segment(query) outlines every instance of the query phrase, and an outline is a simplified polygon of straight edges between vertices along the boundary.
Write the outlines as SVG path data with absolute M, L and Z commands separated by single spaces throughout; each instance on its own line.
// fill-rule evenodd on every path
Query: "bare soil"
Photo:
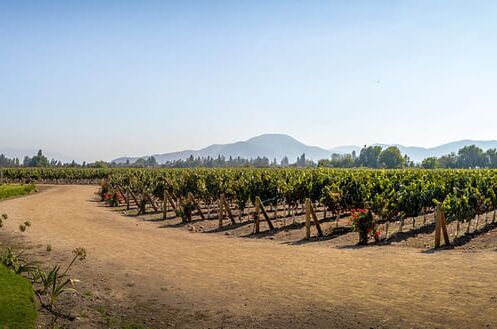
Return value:
M 80 294 L 63 299 L 63 308 L 78 316 L 74 322 L 59 322 L 60 326 L 70 328 L 119 328 L 137 324 L 152 328 L 473 328 L 497 328 L 497 255 L 496 251 L 497 231 L 492 225 L 481 226 L 478 232 L 456 240 L 458 248 L 436 251 L 431 248 L 433 233 L 428 219 L 424 226 L 420 218 L 414 231 L 409 221 L 404 224 L 405 233 L 395 233 L 395 225 L 389 227 L 391 238 L 382 244 L 360 248 L 356 247 L 357 235 L 347 231 L 347 218 L 338 223 L 343 232 L 332 231 L 336 223 L 331 221 L 323 225 L 327 237 L 306 241 L 298 219 L 278 225 L 274 232 L 252 235 L 253 225 L 248 219 L 245 223 L 218 228 L 216 219 L 202 221 L 195 218 L 192 224 L 183 224 L 177 219 L 161 220 L 161 213 L 136 217 L 123 214 L 123 209 L 107 207 L 95 199 L 96 186 L 52 186 L 30 196 L 0 202 L 0 213 L 9 213 L 9 218 L 1 232 L 0 240 L 26 247 L 31 256 L 50 264 L 69 261 L 72 248 L 83 246 L 89 253 L 84 264 L 76 264 L 72 273 L 79 280 Z M 33 226 L 21 235 L 16 227 L 28 218 Z M 40 327 L 44 327 L 49 319 L 45 314 L 40 320 Z M 51 244 L 52 251 L 46 252 L 46 244 Z M 267 230 L 263 223 L 260 230 Z

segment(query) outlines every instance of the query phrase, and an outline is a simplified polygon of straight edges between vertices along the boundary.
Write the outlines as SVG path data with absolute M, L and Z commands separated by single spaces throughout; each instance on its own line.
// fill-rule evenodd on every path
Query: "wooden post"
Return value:
M 446 224 L 446 220 L 445 215 L 443 211 L 441 211 L 441 227 L 444 239 L 445 245 L 450 245 L 450 242 L 448 233 Z
M 259 197 L 256 197 L 256 202 L 259 203 L 259 210 L 262 212 L 263 216 L 268 224 L 270 230 L 273 230 L 274 228 L 274 227 L 266 211 L 262 202 Z
M 221 194 L 220 198 L 223 205 L 232 223 L 232 224 L 236 224 L 234 217 L 232 214 L 231 210 L 227 202 L 224 194 Z
M 127 204 L 128 197 L 119 186 L 116 186 L 117 190 L 122 197 L 124 198 L 125 204 Z
M 445 245 L 450 245 L 450 242 L 447 230 L 446 224 L 445 215 L 442 210 L 437 207 L 435 214 L 435 222 L 436 226 L 435 233 L 435 248 L 439 248 L 440 246 L 441 235 L 443 234 Z
M 254 219 L 255 227 L 254 229 L 255 233 L 259 233 L 260 231 L 260 224 L 259 217 L 260 209 L 260 205 L 256 197 L 255 206 L 255 214 Z
M 307 199 L 305 201 L 305 221 L 306 235 L 306 239 L 310 239 L 310 235 L 311 215 L 311 210 L 310 201 L 311 200 Z
M 440 218 L 438 209 L 437 208 L 435 215 L 435 248 L 439 248 L 440 246 L 441 233 L 441 229 Z
M 316 215 L 313 207 L 311 203 L 310 208 L 310 209 L 314 224 L 316 227 L 318 232 L 318 236 L 322 237 L 323 235 L 323 233 L 320 224 Z
M 150 195 L 149 193 L 145 192 L 145 195 L 147 199 L 148 199 L 154 210 L 154 212 L 158 212 L 159 210 L 153 199 Z
M 168 201 L 174 211 L 176 210 L 176 206 L 174 201 L 171 196 L 166 190 L 165 193 L 165 194 Z
M 218 211 L 219 227 L 220 229 L 223 225 L 223 221 L 224 217 L 222 206 L 223 208 L 222 202 L 220 197 L 218 200 Z
M 205 217 L 203 213 L 202 212 L 201 208 L 197 202 L 194 198 L 192 193 L 190 191 L 188 194 L 188 199 L 190 203 L 193 203 L 197 210 L 202 220 L 205 220 Z
M 146 192 L 142 191 L 141 196 L 139 207 L 139 210 L 138 215 L 142 213 L 145 214 L 146 214 L 146 208 L 145 193 Z
M 167 205 L 168 203 L 167 192 L 168 191 L 164 190 L 163 203 L 163 219 L 167 219 L 167 213 L 168 209 Z
M 130 197 L 129 190 L 127 190 L 126 193 L 126 210 L 129 211 L 130 209 Z
M 127 190 L 131 195 L 137 207 L 139 208 L 139 206 L 140 206 L 136 196 L 129 188 Z

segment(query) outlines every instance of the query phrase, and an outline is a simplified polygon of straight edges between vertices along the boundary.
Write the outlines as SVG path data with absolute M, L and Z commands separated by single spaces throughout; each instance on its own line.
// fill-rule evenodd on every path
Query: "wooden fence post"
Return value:
M 256 203 L 259 203 L 259 209 L 265 219 L 268 224 L 270 230 L 273 230 L 274 228 L 274 227 L 268 215 L 260 198 L 258 197 L 256 197 Z
M 306 235 L 306 239 L 310 239 L 310 227 L 311 221 L 310 223 L 311 215 L 311 210 L 310 201 L 311 200 L 307 199 L 305 201 L 305 221 Z
M 450 245 L 450 242 L 447 230 L 446 224 L 445 215 L 441 209 L 437 207 L 435 214 L 435 226 L 436 224 L 435 233 L 435 248 L 440 248 L 441 236 L 443 234 L 445 245 Z
M 258 199 L 256 196 L 255 207 L 255 215 L 254 219 L 255 225 L 255 233 L 259 233 L 260 231 L 260 224 L 259 217 L 260 209 L 260 205 L 258 201 Z
M 152 197 L 148 192 L 145 192 L 145 195 L 147 199 L 148 199 L 154 210 L 154 212 L 158 212 L 159 210 Z
M 176 206 L 174 201 L 171 196 L 166 190 L 165 193 L 165 194 L 168 201 L 174 211 L 176 210 Z
M 224 195 L 225 194 L 221 194 L 221 201 L 223 204 L 224 208 L 226 211 L 232 223 L 232 224 L 236 224 L 235 220 L 233 216 L 230 208 L 228 204 Z
M 129 190 L 127 190 L 126 193 L 126 210 L 129 211 L 130 209 L 130 197 Z
M 137 207 L 139 208 L 140 205 L 135 194 L 128 188 L 127 190 L 131 195 L 131 196 L 133 199 Z
M 168 203 L 167 196 L 167 192 L 168 191 L 164 190 L 163 203 L 163 219 L 167 219 L 167 213 L 168 209 L 167 205 Z
M 202 212 L 201 208 L 197 202 L 194 198 L 192 193 L 190 191 L 188 194 L 188 199 L 190 203 L 194 203 L 193 204 L 196 208 L 202 220 L 205 220 L 205 217 L 203 213 Z
M 218 227 L 221 228 L 222 228 L 223 224 L 223 218 L 224 220 L 223 208 L 222 210 L 223 205 L 221 199 L 221 195 L 220 198 L 218 200 L 218 216 L 219 222 Z
M 321 230 L 320 224 L 316 215 L 315 212 L 314 208 L 312 204 L 310 204 L 310 209 L 311 215 L 313 219 L 314 224 L 316 227 L 318 232 L 318 236 L 322 237 L 323 235 L 322 228 Z

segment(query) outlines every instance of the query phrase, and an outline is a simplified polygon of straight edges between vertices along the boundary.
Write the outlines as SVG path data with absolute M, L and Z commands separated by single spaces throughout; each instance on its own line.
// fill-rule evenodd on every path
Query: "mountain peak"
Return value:
M 330 150 L 314 146 L 308 146 L 302 143 L 291 136 L 279 133 L 270 133 L 257 136 L 244 141 L 226 144 L 214 144 L 199 150 L 187 150 L 179 152 L 156 154 L 153 155 L 159 163 L 163 163 L 187 158 L 191 156 L 204 158 L 209 157 L 215 158 L 219 156 L 252 159 L 259 157 L 266 157 L 271 160 L 275 158 L 279 161 L 286 156 L 292 162 L 296 161 L 297 157 L 305 153 L 307 158 L 312 160 L 329 159 L 332 153 L 350 153 L 353 151 L 360 152 L 362 146 L 347 146 L 337 147 Z M 497 148 L 497 141 L 480 141 L 467 139 L 446 144 L 431 148 L 415 147 L 408 147 L 396 144 L 391 144 L 398 146 L 402 153 L 408 155 L 414 162 L 420 162 L 424 159 L 431 156 L 440 156 L 455 152 L 465 146 L 474 144 L 485 150 L 492 148 Z M 129 159 L 132 163 L 141 157 L 125 158 L 114 159 L 114 162 L 125 162 Z M 371 144 L 386 147 L 390 146 L 390 144 Z M 140 158 L 147 158 L 147 156 Z
M 317 160 L 331 157 L 331 151 L 322 148 L 305 145 L 289 135 L 277 133 L 270 133 L 257 136 L 244 141 L 226 144 L 215 144 L 199 150 L 169 153 L 153 155 L 159 163 L 163 163 L 180 159 L 185 159 L 193 155 L 195 157 L 216 157 L 221 155 L 227 158 L 232 157 L 234 158 L 239 157 L 249 159 L 253 159 L 259 157 L 266 157 L 271 160 L 275 159 L 279 161 L 286 156 L 293 163 L 298 157 L 305 153 L 308 159 Z M 116 162 L 124 162 L 128 160 L 132 161 L 138 158 L 120 158 L 113 161 Z

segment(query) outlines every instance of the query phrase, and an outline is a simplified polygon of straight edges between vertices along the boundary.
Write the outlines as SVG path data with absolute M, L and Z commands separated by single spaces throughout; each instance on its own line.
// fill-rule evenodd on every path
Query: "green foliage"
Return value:
M 379 146 L 371 146 L 367 147 L 364 147 L 361 151 L 359 156 L 357 160 L 357 165 L 360 167 L 376 168 L 380 168 L 380 160 L 379 158 L 382 151 L 382 148 Z
M 0 200 L 2 199 L 29 194 L 35 190 L 35 186 L 32 184 L 25 184 L 21 185 L 0 185 Z
M 137 195 L 146 193 L 162 199 L 166 190 L 174 200 L 184 200 L 186 208 L 179 208 L 186 220 L 193 209 L 188 203 L 188 193 L 192 193 L 195 199 L 212 205 L 223 193 L 229 203 L 236 205 L 242 210 L 258 196 L 266 204 L 284 203 L 293 207 L 304 202 L 307 197 L 313 202 L 322 202 L 334 213 L 346 212 L 356 208 L 364 208 L 371 209 L 375 215 L 383 220 L 397 220 L 399 216 L 415 217 L 421 214 L 434 211 L 436 204 L 448 201 L 443 205 L 448 209 L 460 207 L 469 207 L 473 213 L 468 213 L 464 210 L 453 210 L 449 216 L 455 220 L 466 220 L 469 216 L 483 213 L 497 208 L 497 170 L 446 170 L 396 169 L 392 170 L 313 168 L 235 168 L 161 169 L 157 168 L 131 169 L 96 169 L 68 168 L 64 169 L 44 168 L 22 169 L 10 168 L 4 170 L 5 178 L 11 178 L 32 180 L 59 179 L 80 180 L 93 180 L 103 178 L 105 191 L 114 195 L 128 189 Z M 362 152 L 362 158 L 370 162 L 369 155 L 382 154 L 374 147 Z M 460 200 L 462 205 L 456 206 L 453 200 Z M 464 205 L 466 198 L 469 205 Z
M 379 156 L 379 162 L 382 167 L 390 169 L 399 169 L 403 167 L 404 165 L 405 160 L 400 151 L 398 147 L 394 146 L 391 146 L 382 151 L 381 152 Z
M 30 159 L 27 155 L 24 159 L 23 164 L 24 167 L 49 167 L 50 163 L 48 159 L 43 155 L 42 150 L 39 150 L 36 156 L 31 157 Z
M 1 264 L 0 266 L 0 328 L 5 329 L 24 329 L 35 328 L 35 322 L 37 314 L 34 302 L 34 297 L 32 288 L 30 282 L 24 278 L 14 273 Z
M 429 157 L 425 159 L 424 159 L 421 164 L 421 167 L 425 169 L 431 169 L 440 168 L 440 164 L 439 160 L 435 157 Z

